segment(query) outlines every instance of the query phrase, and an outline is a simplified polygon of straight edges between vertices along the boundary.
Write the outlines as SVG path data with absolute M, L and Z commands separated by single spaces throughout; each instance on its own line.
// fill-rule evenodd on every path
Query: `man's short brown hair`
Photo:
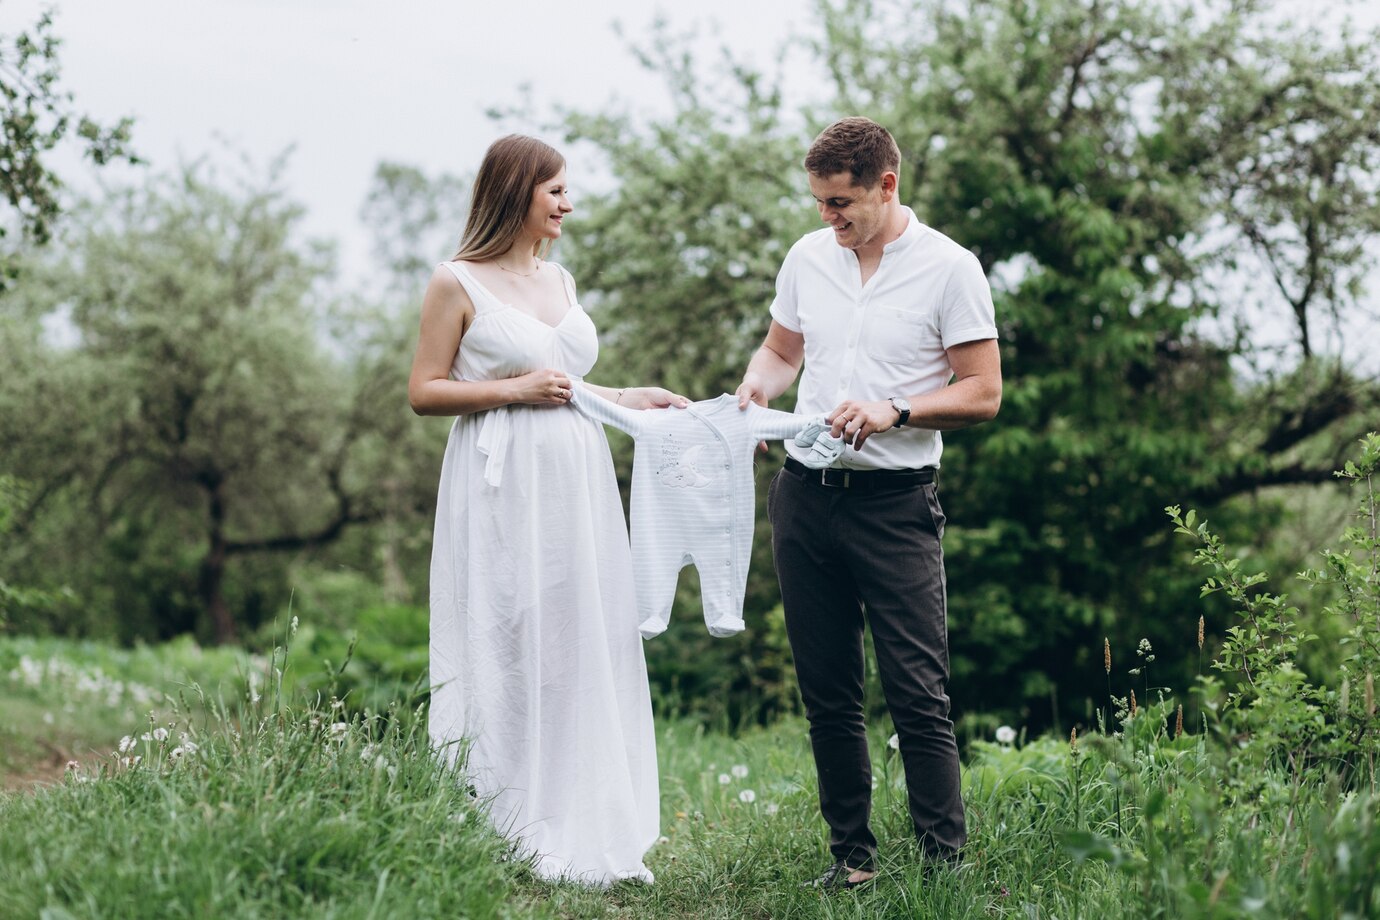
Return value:
M 899 172 L 900 151 L 893 137 L 885 128 L 868 118 L 855 116 L 839 120 L 820 133 L 810 146 L 804 161 L 805 168 L 813 175 L 823 178 L 847 171 L 852 175 L 854 183 L 866 188 L 874 188 L 885 171 Z

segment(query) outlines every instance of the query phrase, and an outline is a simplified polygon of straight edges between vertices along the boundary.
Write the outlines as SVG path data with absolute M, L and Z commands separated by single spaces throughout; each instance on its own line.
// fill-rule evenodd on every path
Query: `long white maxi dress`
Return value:
M 648 681 L 639 631 L 627 530 L 606 438 L 600 425 L 570 406 L 512 405 L 457 418 L 449 435 L 440 481 L 430 578 L 431 744 L 451 762 L 467 752 L 466 777 L 487 801 L 494 825 L 534 859 L 539 876 L 602 886 L 627 877 L 653 880 L 642 859 L 659 834 L 659 789 Z M 578 380 L 591 370 L 599 349 L 594 325 L 575 300 L 573 286 L 563 268 L 569 312 L 554 326 L 498 301 L 462 263 L 445 263 L 470 295 L 476 314 L 459 348 L 452 370 L 453 379 L 491 381 L 552 367 Z

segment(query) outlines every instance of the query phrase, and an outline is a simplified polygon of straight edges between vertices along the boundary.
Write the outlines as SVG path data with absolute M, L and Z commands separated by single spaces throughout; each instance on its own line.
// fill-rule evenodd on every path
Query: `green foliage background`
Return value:
M 1304 515 L 1337 503 L 1330 472 L 1377 416 L 1377 384 L 1335 332 L 1361 309 L 1380 222 L 1374 191 L 1380 144 L 1380 43 L 1360 34 L 1337 42 L 1277 20 L 1268 3 L 820 1 L 799 52 L 833 76 L 832 96 L 793 108 L 779 76 L 724 59 L 707 64 L 665 27 L 634 52 L 670 93 L 673 114 L 655 120 L 612 109 L 508 112 L 501 121 L 597 152 L 613 182 L 582 201 L 555 256 L 572 269 L 604 343 L 595 380 L 616 385 L 656 382 L 701 399 L 732 390 L 766 328 L 775 272 L 789 244 L 817 224 L 799 162 L 813 133 L 842 114 L 865 113 L 892 128 L 903 150 L 902 194 L 921 219 L 974 250 L 993 279 L 1006 383 L 1003 411 L 993 423 L 947 435 L 941 493 L 947 509 L 954 703 L 973 723 L 1088 724 L 1106 691 L 1189 685 L 1193 655 L 1162 655 L 1151 675 L 1127 675 L 1142 637 L 1158 649 L 1190 651 L 1203 607 L 1160 509 L 1177 501 L 1207 510 L 1227 545 L 1278 568 L 1310 565 L 1296 536 Z M 297 209 L 274 171 L 197 163 L 79 206 L 48 246 L 38 234 L 9 259 L 15 280 L 0 298 L 0 620 L 8 630 L 139 639 L 184 634 L 259 642 L 296 611 L 313 632 L 304 639 L 311 655 L 335 661 L 356 631 L 367 680 L 385 688 L 421 677 L 430 524 L 445 421 L 413 419 L 404 400 L 420 281 L 462 225 L 466 180 L 383 163 L 363 212 L 376 232 L 387 292 L 334 290 L 330 249 L 302 239 Z M 732 726 L 771 719 L 797 705 L 761 509 L 743 636 L 715 641 L 702 634 L 694 573 L 685 574 L 670 632 L 646 647 L 661 707 Z M 1321 643 L 1301 658 L 1325 682 L 1340 659 Z M 1228 624 L 1225 602 L 1205 609 L 1211 648 Z M 1322 609 L 1334 588 L 1324 584 L 1299 601 L 1304 618 Z M 759 502 L 780 453 L 759 459 Z M 631 444 L 609 436 L 626 482 Z M 72 328 L 74 342 L 54 343 L 53 323 Z M 1103 670 L 1103 637 L 1115 651 L 1112 673 Z M 53 220 L 56 204 L 30 194 Z

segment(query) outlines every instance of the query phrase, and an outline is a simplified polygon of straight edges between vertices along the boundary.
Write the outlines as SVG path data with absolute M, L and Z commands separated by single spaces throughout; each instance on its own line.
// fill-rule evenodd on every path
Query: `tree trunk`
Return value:
M 214 640 L 218 644 L 228 644 L 236 639 L 235 623 L 223 594 L 223 586 L 228 550 L 224 527 L 225 510 L 221 482 L 208 487 L 209 494 L 208 549 L 202 562 L 199 580 L 199 596 L 212 624 Z

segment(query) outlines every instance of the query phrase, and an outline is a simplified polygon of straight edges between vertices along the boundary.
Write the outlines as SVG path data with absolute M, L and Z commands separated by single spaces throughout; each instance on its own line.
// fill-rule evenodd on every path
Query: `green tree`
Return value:
M 9 208 L 0 224 L 0 239 L 18 232 L 20 247 L 29 242 L 44 244 L 50 238 L 53 221 L 60 212 L 61 179 L 49 167 L 49 155 L 66 137 L 78 137 L 87 157 L 99 166 L 120 158 L 133 160 L 128 149 L 132 122 L 127 117 L 107 127 L 71 110 L 72 95 L 60 88 L 59 40 L 53 34 L 51 12 L 44 12 L 31 29 L 8 36 L 0 35 L 0 164 L 0 192 Z M 0 253 L 0 292 L 13 278 L 17 268 L 14 241 Z
M 284 199 L 274 170 L 266 180 L 231 183 L 202 163 L 118 192 L 83 209 L 62 249 L 11 293 L 36 315 L 63 316 L 77 343 L 60 349 L 31 331 L 27 342 L 6 341 L 6 365 L 17 368 L 0 386 L 0 467 L 30 486 L 30 499 L 17 513 L 21 538 L 6 547 L 7 562 L 39 574 L 58 557 L 96 550 L 105 571 L 87 575 L 87 585 L 106 585 L 99 599 L 124 620 L 163 632 L 191 628 L 199 617 L 217 641 L 231 640 L 257 586 L 242 582 L 236 602 L 226 596 L 227 568 L 237 557 L 249 565 L 277 553 L 314 550 L 329 545 L 353 525 L 379 520 L 400 496 L 388 473 L 395 434 L 404 434 L 405 406 L 380 414 L 382 403 L 400 403 L 401 376 L 369 374 L 373 352 L 363 346 L 343 355 L 330 347 L 324 331 L 338 309 L 320 290 L 333 265 L 329 251 L 296 240 L 300 208 Z
M 562 112 L 568 141 L 593 141 L 620 184 L 570 225 L 571 261 L 607 343 L 600 372 L 651 376 L 700 398 L 731 388 L 766 327 L 772 279 L 786 247 L 814 221 L 799 160 L 814 131 L 843 114 L 864 113 L 893 128 L 903 152 L 902 194 L 923 220 L 974 250 L 994 281 L 1007 387 L 1002 415 L 993 423 L 946 437 L 944 492 L 954 520 L 949 543 L 954 667 L 960 701 L 989 708 L 1031 710 L 1034 722 L 1082 714 L 1081 702 L 1102 688 L 1102 636 L 1128 651 L 1142 635 L 1165 647 L 1186 647 L 1197 623 L 1196 587 L 1173 560 L 1158 517 L 1167 499 L 1222 507 L 1213 517 L 1233 540 L 1272 530 L 1282 512 L 1272 501 L 1229 502 L 1271 486 L 1325 482 L 1378 403 L 1375 382 L 1351 369 L 1345 352 L 1322 349 L 1318 326 L 1355 310 L 1379 223 L 1373 197 L 1380 104 L 1380 42 L 1357 36 L 1330 44 L 1301 28 L 1277 28 L 1266 3 L 1135 4 L 1121 0 L 966 0 L 849 0 L 819 4 L 812 53 L 834 80 L 834 99 L 795 120 L 772 82 L 740 65 L 707 79 L 685 46 L 661 30 L 643 61 L 667 80 L 676 111 L 666 120 Z M 749 602 L 764 611 L 775 591 L 759 553 Z M 1276 349 L 1260 327 L 1292 323 L 1294 348 Z

